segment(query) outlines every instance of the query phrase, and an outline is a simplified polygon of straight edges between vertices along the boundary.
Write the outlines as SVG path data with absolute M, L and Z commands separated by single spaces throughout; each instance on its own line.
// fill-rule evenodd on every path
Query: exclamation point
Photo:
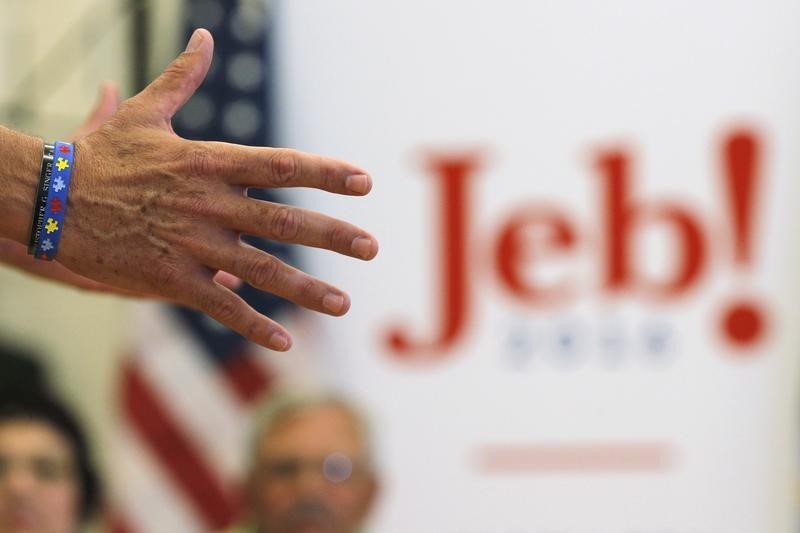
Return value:
M 756 136 L 750 130 L 738 130 L 730 134 L 725 140 L 722 152 L 725 186 L 733 239 L 734 267 L 740 271 L 746 270 L 753 266 L 753 228 L 756 217 L 757 196 L 760 188 L 759 159 L 761 150 Z M 766 315 L 761 305 L 751 299 L 738 297 L 724 308 L 720 321 L 721 333 L 731 343 L 742 348 L 752 347 L 763 338 L 767 325 Z

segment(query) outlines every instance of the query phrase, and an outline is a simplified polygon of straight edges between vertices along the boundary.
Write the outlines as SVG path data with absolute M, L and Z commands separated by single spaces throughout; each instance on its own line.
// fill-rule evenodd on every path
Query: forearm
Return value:
M 32 212 L 35 199 L 43 148 L 41 140 L 0 126 L 0 192 L 0 237 L 8 238 L 18 242 L 27 244 L 29 237 Z

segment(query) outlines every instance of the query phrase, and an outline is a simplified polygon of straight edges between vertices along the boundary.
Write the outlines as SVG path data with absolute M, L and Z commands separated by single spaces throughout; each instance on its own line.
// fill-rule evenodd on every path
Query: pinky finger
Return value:
M 217 321 L 235 331 L 249 340 L 267 348 L 278 351 L 286 351 L 291 347 L 292 341 L 290 336 L 284 328 L 274 321 L 256 311 L 240 297 L 227 288 L 215 282 L 209 282 L 195 288 L 193 306 Z
M 221 270 L 214 275 L 214 281 L 227 288 L 233 290 L 237 290 L 242 286 L 243 282 L 240 278 Z

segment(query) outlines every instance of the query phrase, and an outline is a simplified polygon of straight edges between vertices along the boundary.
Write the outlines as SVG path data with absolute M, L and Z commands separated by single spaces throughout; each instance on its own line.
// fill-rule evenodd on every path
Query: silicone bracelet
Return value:
M 66 212 L 69 187 L 75 162 L 73 144 L 57 141 L 54 146 L 54 157 L 51 183 L 48 190 L 41 230 L 41 237 L 36 248 L 35 257 L 44 260 L 52 260 L 56 257 L 63 229 Z

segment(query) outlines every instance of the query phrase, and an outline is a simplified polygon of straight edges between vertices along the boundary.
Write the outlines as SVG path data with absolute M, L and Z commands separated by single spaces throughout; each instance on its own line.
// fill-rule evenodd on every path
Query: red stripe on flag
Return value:
M 228 384 L 242 404 L 248 405 L 254 402 L 269 389 L 273 382 L 274 376 L 262 365 L 256 359 L 256 355 L 247 351 L 227 358 L 221 368 Z
M 107 531 L 111 533 L 134 533 L 135 529 L 131 527 L 127 519 L 126 519 L 118 508 L 113 508 L 105 512 L 103 516 Z
M 179 424 L 165 408 L 157 393 L 147 382 L 136 367 L 129 361 L 123 367 L 121 388 L 122 406 L 126 417 L 141 437 L 144 444 L 154 455 L 157 461 L 193 505 L 197 513 L 211 529 L 225 528 L 235 520 L 238 506 L 236 496 L 225 488 L 203 460 L 191 441 L 181 429 Z

